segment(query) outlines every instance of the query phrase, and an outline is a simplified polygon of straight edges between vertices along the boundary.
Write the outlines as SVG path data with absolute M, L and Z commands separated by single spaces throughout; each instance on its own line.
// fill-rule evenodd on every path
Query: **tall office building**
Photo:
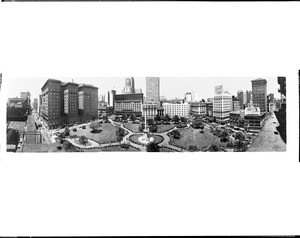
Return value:
M 78 106 L 80 113 L 79 117 L 81 121 L 87 121 L 96 119 L 98 116 L 98 88 L 92 85 L 84 84 L 82 84 L 78 86 Z
M 59 127 L 61 124 L 61 101 L 62 103 L 61 96 L 61 86 L 62 82 L 59 80 L 52 79 L 48 79 L 41 89 L 42 91 L 42 117 L 43 119 L 46 123 L 49 129 L 53 129 Z
M 232 95 L 228 92 L 227 91 L 223 92 L 223 90 L 216 90 L 216 87 L 215 89 L 215 93 L 213 103 L 213 115 L 216 119 L 217 122 L 225 122 L 229 121 L 230 116 L 229 114 L 232 108 Z
M 193 92 L 186 92 L 185 95 L 185 102 L 195 102 L 195 93 Z
M 62 94 L 61 98 L 63 99 L 63 103 L 61 103 L 61 109 L 62 123 L 67 125 L 76 123 L 78 120 L 78 86 L 80 86 L 76 83 L 70 82 L 66 82 L 68 83 L 62 83 L 61 86 L 61 94 Z
M 240 103 L 238 98 L 234 96 L 232 96 L 232 110 L 230 111 L 235 111 L 240 109 Z
M 94 119 L 98 118 L 98 88 L 91 85 L 87 85 L 85 84 L 79 85 L 75 83 L 71 82 L 64 83 L 59 80 L 52 79 L 48 79 L 45 83 L 42 88 L 42 93 L 40 96 L 40 100 L 42 105 L 40 105 L 41 115 L 50 130 L 51 129 L 58 128 L 59 126 L 64 125 L 74 124 L 78 122 L 85 122 Z
M 255 107 L 259 107 L 261 112 L 267 112 L 268 108 L 267 99 L 267 80 L 265 79 L 257 78 L 259 79 L 252 80 L 252 88 L 253 106 Z
M 160 78 L 158 77 L 147 77 L 146 80 L 146 102 L 152 102 L 157 104 L 158 106 L 160 103 Z
M 34 98 L 33 107 L 36 112 L 38 111 L 38 99 L 36 98 Z
M 251 104 L 252 100 L 252 92 L 247 90 L 246 93 L 246 105 L 249 106 Z
M 134 78 L 132 77 L 129 77 L 125 78 L 125 86 L 122 92 L 122 94 L 134 94 L 135 92 L 135 85 Z
M 112 91 L 108 91 L 105 98 L 105 102 L 107 103 L 107 106 L 112 107 L 114 107 L 114 103 L 116 92 L 115 90 L 110 90 Z
M 26 99 L 30 109 L 31 105 L 31 96 L 30 92 L 26 91 L 28 92 L 20 92 L 20 98 L 22 99 Z

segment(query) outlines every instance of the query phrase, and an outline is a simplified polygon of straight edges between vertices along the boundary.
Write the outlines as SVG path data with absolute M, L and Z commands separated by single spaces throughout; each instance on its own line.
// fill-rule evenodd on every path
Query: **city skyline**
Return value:
M 232 95 L 237 96 L 237 92 L 240 90 L 245 91 L 252 91 L 251 79 L 252 80 L 259 78 L 263 78 L 267 80 L 267 94 L 273 93 L 275 98 L 280 98 L 278 91 L 277 76 L 275 77 L 160 77 L 160 96 L 164 96 L 168 99 L 179 98 L 185 99 L 184 98 L 186 92 L 194 92 L 198 101 L 202 99 L 206 100 L 214 96 L 214 87 L 218 85 L 223 85 L 224 91 L 229 91 Z M 30 91 L 32 99 L 39 98 L 39 94 L 41 94 L 41 88 L 47 79 L 51 78 L 67 82 L 73 82 L 80 84 L 82 83 L 87 84 L 91 84 L 99 88 L 99 95 L 105 94 L 111 90 L 116 90 L 118 94 L 122 94 L 125 84 L 125 77 L 67 77 L 69 78 L 63 77 L 62 78 L 56 77 L 43 78 L 15 78 L 8 80 L 8 89 L 7 98 L 19 97 L 21 91 Z M 134 77 L 136 88 L 141 88 L 145 97 L 146 95 L 146 77 Z

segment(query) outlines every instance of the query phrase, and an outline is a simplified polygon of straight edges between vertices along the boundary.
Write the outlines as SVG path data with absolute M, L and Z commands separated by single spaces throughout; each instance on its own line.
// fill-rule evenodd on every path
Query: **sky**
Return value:
M 160 96 L 164 96 L 168 99 L 177 98 L 184 98 L 185 92 L 195 92 L 197 100 L 206 99 L 214 96 L 214 86 L 223 85 L 224 91 L 229 91 L 231 94 L 236 96 L 238 90 L 247 91 L 245 90 L 252 91 L 251 80 L 258 78 L 263 78 L 267 80 L 267 93 L 274 93 L 274 98 L 279 98 L 280 96 L 278 92 L 279 85 L 277 83 L 277 77 L 256 77 L 160 77 Z M 7 84 L 7 94 L 8 98 L 20 96 L 20 92 L 25 91 L 29 91 L 31 94 L 31 99 L 38 98 L 42 87 L 48 78 L 16 78 L 12 79 L 9 79 Z M 53 78 L 66 82 L 74 80 L 75 83 L 82 83 L 91 84 L 99 88 L 99 95 L 104 94 L 108 91 L 113 89 L 117 91 L 117 94 L 120 94 L 125 85 L 125 77 L 111 77 L 103 78 L 105 77 L 67 78 L 62 78 L 57 77 Z M 144 94 L 146 93 L 146 77 L 134 77 L 135 81 L 135 88 L 141 88 Z

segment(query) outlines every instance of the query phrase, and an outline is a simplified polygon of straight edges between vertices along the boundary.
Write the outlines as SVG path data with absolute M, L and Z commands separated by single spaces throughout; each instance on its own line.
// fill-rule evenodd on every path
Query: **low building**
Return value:
M 116 115 L 130 115 L 134 114 L 138 116 L 141 116 L 142 114 L 143 96 L 143 94 L 141 93 L 139 94 L 116 94 L 114 98 L 114 110 Z
M 254 106 L 245 108 L 245 116 L 244 120 L 245 128 L 250 131 L 259 131 L 264 125 L 266 121 L 267 117 L 267 112 L 261 112 L 259 107 L 252 107 Z
M 188 103 L 164 103 L 162 104 L 164 111 L 165 116 L 166 114 L 171 117 L 174 117 L 176 115 L 179 117 L 189 117 L 190 111 L 190 104 Z
M 164 116 L 164 108 L 162 107 L 158 107 L 157 109 L 157 113 L 160 117 Z
M 203 102 L 191 102 L 190 105 L 190 111 L 191 115 L 195 115 L 193 116 L 200 115 L 206 115 L 207 113 L 207 103 Z
M 142 115 L 147 118 L 154 118 L 158 113 L 158 107 L 156 103 L 144 103 L 142 107 L 143 111 Z
M 243 120 L 244 120 L 245 115 L 245 111 L 243 110 L 235 110 L 237 111 L 233 111 L 229 113 L 230 117 L 229 123 L 230 122 L 232 124 L 237 126 L 240 125 L 240 121 Z
M 114 111 L 113 107 L 107 106 L 99 106 L 98 109 L 98 117 L 109 116 L 113 115 Z

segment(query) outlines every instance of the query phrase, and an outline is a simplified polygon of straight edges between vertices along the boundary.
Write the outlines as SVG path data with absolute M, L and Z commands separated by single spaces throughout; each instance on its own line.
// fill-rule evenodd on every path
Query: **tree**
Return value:
M 198 129 L 203 128 L 204 130 L 204 127 L 201 119 L 196 119 L 192 122 L 192 126 L 194 129 Z
M 234 145 L 235 151 L 237 152 L 241 152 L 246 151 L 247 147 L 245 143 L 243 141 L 239 140 L 237 140 Z
M 237 134 L 236 132 L 235 138 L 236 140 L 243 141 L 245 140 L 245 137 L 243 133 L 242 132 L 238 132 Z
M 144 124 L 140 124 L 138 130 L 141 132 L 143 132 L 145 128 L 145 125 Z
M 154 120 L 151 118 L 147 119 L 148 126 L 149 125 L 154 125 Z
M 181 116 L 180 121 L 185 124 L 187 123 L 187 118 L 183 117 L 182 118 Z
M 101 126 L 99 122 L 95 121 L 92 121 L 89 125 L 89 127 L 93 130 L 91 132 L 93 133 L 99 131 L 97 129 Z
M 70 130 L 68 126 L 67 126 L 64 131 L 65 135 L 65 136 L 69 136 L 70 134 Z
M 88 142 L 88 140 L 86 136 L 83 135 L 79 137 L 78 142 L 83 145 L 86 145 Z
M 121 145 L 121 148 L 126 149 L 126 152 L 129 148 L 129 145 L 125 143 Z
M 228 142 L 226 146 L 228 147 L 226 148 L 233 148 L 234 146 L 235 145 L 231 142 Z
M 153 132 L 157 132 L 158 128 L 156 125 L 150 125 L 149 127 L 149 131 L 155 133 Z
M 199 148 L 195 145 L 190 145 L 189 148 L 190 151 L 197 151 L 198 149 Z
M 216 152 L 220 150 L 218 145 L 213 144 L 213 146 L 212 144 L 209 148 L 209 151 Z
M 173 138 L 176 139 L 180 139 L 181 135 L 179 131 L 178 130 L 174 130 L 173 133 Z
M 130 120 L 133 121 L 137 120 L 136 119 L 136 115 L 135 114 L 131 114 L 130 116 Z
M 157 114 L 154 119 L 156 121 L 161 121 L 161 117 Z
M 173 122 L 177 124 L 179 121 L 180 120 L 178 116 L 176 115 L 175 115 L 172 120 L 173 120 Z
M 61 145 L 64 141 L 65 137 L 65 133 L 64 132 L 60 132 L 62 133 L 59 133 L 58 137 L 60 141 Z
M 167 113 L 163 118 L 163 119 L 165 122 L 169 122 L 171 119 L 169 115 Z
M 116 129 L 116 133 L 117 141 L 120 143 L 125 135 L 125 133 L 124 129 L 121 128 L 121 127 L 118 127 L 117 131 Z
M 157 143 L 155 142 L 151 142 L 147 145 L 146 150 L 148 152 L 159 152 L 159 147 Z

